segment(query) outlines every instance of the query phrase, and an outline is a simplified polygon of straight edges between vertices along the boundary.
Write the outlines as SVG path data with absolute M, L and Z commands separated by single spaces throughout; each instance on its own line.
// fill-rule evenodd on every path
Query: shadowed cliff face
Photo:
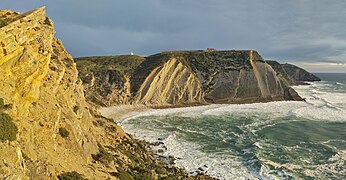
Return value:
M 139 66 L 145 59 L 144 57 L 136 56 L 118 56 L 114 57 L 108 56 L 101 56 L 99 57 L 93 57 L 77 58 L 75 59 L 80 76 L 83 82 L 84 87 L 86 94 L 86 99 L 90 102 L 98 106 L 110 106 L 114 104 L 128 104 L 134 102 L 133 96 L 131 93 L 131 89 L 130 78 L 135 68 Z
M 288 76 L 283 77 L 267 63 L 263 59 L 256 51 L 202 51 L 180 51 L 164 52 L 143 58 L 142 63 L 131 66 L 132 74 L 126 74 L 130 81 L 127 87 L 124 83 L 119 86 L 113 86 L 115 91 L 123 91 L 130 88 L 130 93 L 132 101 L 116 102 L 107 105 L 133 103 L 137 103 L 156 106 L 200 104 L 211 103 L 240 103 L 263 102 L 277 100 L 302 100 L 289 85 L 292 85 L 291 80 Z M 96 66 L 103 61 L 95 61 L 95 57 L 88 58 L 78 58 L 77 64 L 79 69 Z M 117 57 L 114 57 L 114 62 L 104 58 L 104 62 L 111 63 L 111 66 L 116 66 Z M 88 88 L 94 83 L 83 80 L 84 87 Z M 94 88 L 101 89 L 106 86 L 106 83 L 101 82 Z M 98 79 L 106 78 L 105 74 L 94 77 Z M 90 68 L 93 74 L 97 71 Z M 92 64 L 81 63 L 87 61 Z M 108 97 L 110 93 L 103 96 Z M 127 61 L 134 61 L 128 58 Z M 86 90 L 88 95 L 88 89 Z
M 286 71 L 281 64 L 276 61 L 270 60 L 265 61 L 275 70 L 279 79 L 287 86 L 293 85 L 297 85 L 298 83 L 297 81 L 293 79 L 288 75 Z
M 308 72 L 305 70 L 301 68 L 291 64 L 289 64 L 285 63 L 287 64 L 282 64 L 282 66 L 285 70 L 288 75 L 293 79 L 298 82 L 308 81 L 312 82 L 313 81 L 321 81 L 321 79 L 313 74 Z

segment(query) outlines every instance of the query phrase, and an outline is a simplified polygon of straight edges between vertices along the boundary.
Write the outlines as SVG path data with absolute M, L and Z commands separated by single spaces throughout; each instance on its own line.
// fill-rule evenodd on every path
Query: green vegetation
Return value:
M 134 178 L 128 173 L 125 171 L 121 170 L 118 172 L 111 173 L 111 175 L 112 175 L 119 178 L 119 179 L 124 180 L 134 180 Z
M 16 125 L 12 122 L 12 118 L 7 114 L 2 112 L 0 112 L 0 139 L 1 141 L 5 141 L 7 140 L 12 141 L 16 140 L 17 129 Z
M 11 13 L 8 13 L 0 17 L 0 27 L 2 27 L 7 26 L 10 22 L 14 20 Z
M 69 136 L 69 131 L 65 128 L 59 128 L 59 135 L 60 133 L 61 137 L 66 138 Z
M 5 110 L 7 110 L 12 108 L 12 104 L 5 104 L 3 99 L 1 97 L 0 100 L 0 111 Z
M 78 173 L 79 172 L 74 171 L 72 172 L 68 172 L 58 175 L 58 179 L 61 180 L 86 180 L 83 175 Z
M 0 27 L 4 27 L 4 26 L 8 25 L 8 22 L 4 20 L 0 20 Z
M 104 72 L 108 70 L 115 70 L 119 72 L 121 74 L 125 74 L 130 75 L 134 71 L 136 67 L 140 65 L 145 59 L 144 57 L 133 55 L 124 55 L 120 56 L 109 56 L 89 57 L 75 58 L 76 63 L 79 71 L 82 74 L 86 74 L 90 72 Z
M 12 141 L 16 140 L 16 135 L 18 130 L 16 126 L 12 121 L 12 118 L 7 114 L 2 111 L 11 108 L 11 105 L 7 105 L 5 104 L 3 99 L 1 97 L 0 99 L 0 141 L 5 141 L 7 140 Z
M 132 74 L 136 69 L 145 59 L 144 57 L 133 55 L 125 55 L 123 56 L 113 56 L 91 57 L 76 58 L 75 61 L 82 81 L 85 88 L 86 95 L 86 99 L 94 104 L 98 106 L 110 106 L 110 105 L 122 103 L 122 99 L 118 96 L 123 97 L 127 96 L 125 89 L 125 85 L 127 78 L 131 78 Z M 87 86 L 92 84 L 94 86 Z
M 1 97 L 0 99 L 0 111 L 4 106 L 5 104 L 3 99 Z
M 119 144 L 112 147 L 107 146 L 107 150 L 113 152 L 112 154 L 116 154 L 114 164 L 118 172 L 111 172 L 110 174 L 120 179 L 129 180 L 138 180 L 161 179 L 189 179 L 187 173 L 181 169 L 171 166 L 167 164 L 168 159 L 158 156 L 154 155 L 153 151 L 148 151 L 149 146 L 146 142 L 133 139 L 129 140 L 124 138 Z M 119 155 L 122 158 L 118 158 Z
M 113 160 L 114 162 L 114 156 L 107 151 L 106 150 L 102 145 L 98 144 L 99 148 L 99 153 L 95 155 L 92 155 L 92 158 L 96 161 L 98 161 L 106 165 L 110 164 Z

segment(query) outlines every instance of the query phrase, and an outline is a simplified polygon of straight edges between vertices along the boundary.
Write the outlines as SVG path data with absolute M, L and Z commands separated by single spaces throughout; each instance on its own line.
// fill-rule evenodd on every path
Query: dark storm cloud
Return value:
M 163 0 L 100 0 L 96 1 L 86 0 L 50 0 L 44 1 L 30 0 L 2 0 L 1 9 L 12 9 L 23 12 L 43 5 L 47 6 L 47 13 L 54 20 L 58 36 L 64 43 L 73 56 L 103 55 L 126 54 L 133 52 L 140 54 L 151 54 L 165 50 L 190 49 L 204 49 L 208 47 L 214 47 L 220 49 L 254 49 L 259 51 L 263 57 L 273 59 L 280 59 L 284 61 L 308 62 L 323 62 L 346 63 L 346 1 L 338 0 L 292 0 L 288 1 L 276 0 Z

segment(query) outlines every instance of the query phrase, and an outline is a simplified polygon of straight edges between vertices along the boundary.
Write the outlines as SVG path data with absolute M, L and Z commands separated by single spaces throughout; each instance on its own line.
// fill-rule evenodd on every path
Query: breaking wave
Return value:
M 160 142 L 158 146 L 153 147 L 159 154 L 176 157 L 176 165 L 184 168 L 192 174 L 203 172 L 209 175 L 223 179 L 270 179 L 311 178 L 324 179 L 334 178 L 341 179 L 346 178 L 346 134 L 344 130 L 346 126 L 346 91 L 335 86 L 340 85 L 323 81 L 306 86 L 297 86 L 293 88 L 307 101 L 303 102 L 287 101 L 264 103 L 222 105 L 218 104 L 195 107 L 149 110 L 137 115 L 118 121 L 125 131 L 149 142 Z

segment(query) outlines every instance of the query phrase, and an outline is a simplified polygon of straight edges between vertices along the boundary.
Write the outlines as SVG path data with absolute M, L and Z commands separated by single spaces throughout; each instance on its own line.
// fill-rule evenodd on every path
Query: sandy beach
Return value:
M 143 105 L 116 105 L 118 106 L 104 107 L 100 108 L 99 111 L 100 111 L 102 116 L 109 118 L 110 118 L 116 121 L 116 120 L 132 116 L 144 111 L 151 109 L 150 107 Z

